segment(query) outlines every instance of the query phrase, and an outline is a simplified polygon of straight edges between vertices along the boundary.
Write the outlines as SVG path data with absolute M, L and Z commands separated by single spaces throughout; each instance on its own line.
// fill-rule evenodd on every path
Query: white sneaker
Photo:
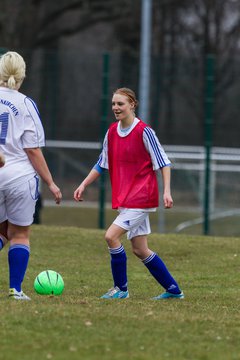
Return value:
M 17 300 L 31 300 L 27 295 L 23 293 L 23 291 L 18 292 L 15 288 L 10 288 L 9 291 L 9 298 L 13 298 Z

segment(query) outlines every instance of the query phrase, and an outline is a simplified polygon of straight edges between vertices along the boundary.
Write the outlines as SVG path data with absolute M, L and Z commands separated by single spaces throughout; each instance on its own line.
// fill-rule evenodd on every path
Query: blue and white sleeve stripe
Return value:
M 103 144 L 102 152 L 101 153 L 97 162 L 95 166 L 99 166 L 99 167 L 104 169 L 108 169 L 108 136 L 108 132 L 107 132 L 104 139 Z M 98 171 L 97 168 L 96 170 Z
M 30 101 L 30 102 L 38 115 L 39 119 L 40 118 L 40 114 L 38 108 L 36 104 L 31 98 L 27 97 L 26 97 L 24 101 L 27 107 L 28 107 L 27 104 L 27 100 Z
M 149 153 L 150 154 L 154 170 L 160 169 L 166 166 L 170 166 L 172 164 L 171 163 L 167 156 L 158 139 L 154 131 L 154 130 L 149 127 L 145 127 L 144 130 L 143 135 L 143 139 L 146 149 Z
M 25 113 L 24 126 L 25 134 L 23 138 L 22 139 L 23 148 L 40 147 L 41 147 L 45 146 L 45 136 L 44 131 L 37 106 L 34 101 L 30 98 L 25 96 L 24 100 L 25 108 L 26 109 Z

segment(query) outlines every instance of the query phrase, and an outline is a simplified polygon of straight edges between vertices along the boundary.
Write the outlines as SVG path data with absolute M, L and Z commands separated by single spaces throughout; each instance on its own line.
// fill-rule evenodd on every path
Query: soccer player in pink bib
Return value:
M 103 148 L 98 161 L 88 175 L 74 192 L 74 200 L 79 201 L 83 200 L 82 195 L 86 187 L 97 179 L 105 169 L 109 170 L 112 189 L 112 208 L 118 210 L 119 214 L 106 232 L 105 238 L 107 242 L 111 260 L 111 268 L 113 279 L 113 287 L 100 298 L 106 299 L 119 298 L 129 298 L 127 279 L 127 256 L 120 238 L 126 233 L 131 243 L 133 253 L 138 257 L 157 281 L 166 291 L 152 299 L 158 300 L 174 298 L 182 300 L 185 296 L 159 256 L 148 247 L 147 235 L 151 233 L 149 218 L 149 213 L 155 211 L 159 204 L 159 196 L 156 172 L 160 168 L 163 181 L 163 199 L 165 208 L 171 208 L 173 204 L 170 187 L 170 162 L 153 130 L 135 115 L 135 110 L 138 104 L 135 94 L 130 88 L 119 88 L 114 93 L 112 99 L 112 110 L 117 121 L 110 125 L 103 143 Z
M 60 203 L 62 195 L 60 190 L 54 182 L 40 147 L 45 146 L 44 132 L 36 104 L 29 98 L 18 91 L 20 88 L 25 77 L 26 64 L 22 56 L 15 52 L 9 51 L 0 58 L 0 155 L 2 152 L 2 166 L 0 169 L 0 251 L 9 240 L 10 245 L 8 252 L 9 274 L 10 289 L 9 290 L 9 297 L 18 300 L 28 300 L 30 299 L 22 290 L 21 286 L 27 269 L 30 252 L 30 225 L 32 224 L 35 207 L 38 196 L 39 175 L 48 186 L 50 191 L 55 199 L 56 203 Z

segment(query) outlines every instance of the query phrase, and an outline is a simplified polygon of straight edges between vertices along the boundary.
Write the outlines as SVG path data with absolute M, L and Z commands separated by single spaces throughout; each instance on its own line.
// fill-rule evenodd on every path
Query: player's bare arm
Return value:
M 166 209 L 171 208 L 172 208 L 173 204 L 173 200 L 171 194 L 170 182 L 171 178 L 171 168 L 168 166 L 166 166 L 161 169 L 161 171 L 163 182 L 163 196 L 164 206 Z
M 83 201 L 83 199 L 82 195 L 86 187 L 92 183 L 100 176 L 99 172 L 94 169 L 92 169 L 89 173 L 88 175 L 74 192 L 74 199 L 77 201 Z

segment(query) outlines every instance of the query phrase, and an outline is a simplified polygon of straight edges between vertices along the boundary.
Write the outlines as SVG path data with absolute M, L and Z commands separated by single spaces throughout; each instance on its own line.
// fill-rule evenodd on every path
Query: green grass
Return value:
M 149 274 L 147 270 L 131 252 L 129 241 L 123 240 L 128 256 L 128 267 L 130 299 L 110 301 L 98 299 L 112 284 L 109 261 L 109 255 L 105 244 L 103 231 L 69 227 L 35 225 L 32 229 L 31 246 L 31 257 L 23 288 L 26 293 L 33 299 L 29 302 L 18 302 L 7 298 L 8 283 L 7 248 L 2 251 L 0 257 L 1 268 L 0 287 L 0 322 L 1 328 L 0 359 L 8 360 L 17 359 L 30 360 L 52 359 L 63 360 L 67 359 L 106 360 L 114 359 L 153 360 L 171 359 L 178 360 L 238 360 L 240 356 L 240 321 L 239 258 L 240 238 L 230 237 L 207 237 L 183 235 L 162 235 L 152 234 L 149 238 L 149 247 L 158 252 L 182 287 L 186 296 L 185 300 L 154 301 L 150 299 L 162 291 L 156 282 Z M 33 282 L 37 274 L 46 269 L 52 269 L 61 273 L 65 282 L 65 289 L 62 295 L 57 297 L 42 296 L 34 293 Z
M 44 207 L 41 213 L 41 221 L 43 225 L 74 226 L 86 228 L 98 228 L 99 224 L 99 210 L 96 208 L 86 208 L 81 205 L 78 207 L 66 207 L 62 206 L 48 207 Z M 211 222 L 210 227 L 211 235 L 218 236 L 239 236 L 240 232 L 240 216 L 233 216 L 231 217 L 227 217 L 223 219 L 219 219 Z M 165 222 L 164 232 L 173 233 L 178 224 L 200 217 L 202 213 L 195 211 L 181 211 L 178 209 L 174 208 L 170 210 L 164 210 L 161 216 L 164 216 Z M 181 233 L 199 235 L 203 234 L 203 224 L 192 226 L 183 230 Z M 158 232 L 159 226 L 159 213 L 150 213 L 151 224 L 152 232 Z M 116 216 L 117 214 L 116 210 L 106 209 L 105 214 L 106 226 L 110 224 Z

